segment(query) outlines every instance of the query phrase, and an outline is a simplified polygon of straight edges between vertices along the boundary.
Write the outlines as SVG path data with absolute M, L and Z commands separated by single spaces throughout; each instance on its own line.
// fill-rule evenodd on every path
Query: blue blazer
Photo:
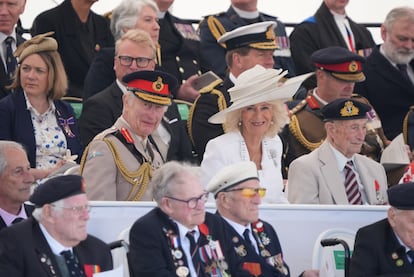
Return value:
M 10 140 L 18 142 L 24 145 L 27 151 L 28 157 L 31 167 L 36 168 L 36 144 L 33 124 L 31 118 L 30 112 L 27 107 L 23 91 L 19 90 L 0 100 L 0 140 Z M 67 142 L 67 148 L 71 150 L 72 154 L 77 154 L 79 162 L 83 152 L 83 147 L 80 140 L 80 135 L 73 109 L 68 103 L 60 100 L 54 100 L 56 111 L 55 115 L 59 125 L 65 135 Z M 74 123 L 69 126 L 74 136 L 70 137 L 65 131 L 62 124 L 59 123 L 59 119 L 68 119 L 73 117 Z

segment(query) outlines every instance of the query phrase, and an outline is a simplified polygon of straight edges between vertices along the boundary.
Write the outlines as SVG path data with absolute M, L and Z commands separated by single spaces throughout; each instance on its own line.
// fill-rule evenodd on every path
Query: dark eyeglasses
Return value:
M 138 57 L 134 58 L 129 56 L 118 56 L 118 58 L 120 62 L 121 65 L 126 66 L 131 66 L 134 60 L 138 68 L 144 68 L 148 66 L 149 64 L 153 59 L 149 58 L 142 57 Z
M 184 200 L 176 198 L 169 196 L 164 196 L 167 198 L 177 201 L 185 203 L 187 203 L 188 208 L 192 209 L 196 208 L 199 202 L 201 201 L 204 203 L 206 203 L 208 198 L 208 192 L 207 192 L 197 197 L 191 198 L 187 200 Z
M 258 194 L 261 198 L 265 196 L 266 192 L 266 188 L 239 188 L 235 189 L 225 191 L 227 192 L 236 191 L 241 191 L 241 193 L 244 197 L 251 198 L 252 198 Z

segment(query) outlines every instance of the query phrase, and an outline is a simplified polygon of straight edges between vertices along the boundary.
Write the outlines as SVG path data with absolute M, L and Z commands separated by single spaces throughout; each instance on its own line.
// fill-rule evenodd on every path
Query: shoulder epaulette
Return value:
M 200 94 L 208 93 L 214 90 L 215 87 L 223 83 L 223 80 L 220 78 L 216 80 L 207 85 L 199 90 Z
M 212 34 L 217 41 L 224 33 L 226 33 L 226 30 L 222 24 L 216 17 L 217 16 L 208 16 L 207 20 L 207 24 Z M 220 45 L 224 48 L 226 48 L 225 44 L 221 43 Z
M 94 137 L 93 140 L 102 140 L 108 135 L 113 133 L 117 131 L 117 128 L 113 127 L 109 128 L 111 129 L 107 129 L 101 132 Z
M 289 114 L 290 116 L 295 114 L 301 110 L 305 107 L 307 103 L 306 99 L 304 99 L 301 101 L 294 107 L 289 111 Z

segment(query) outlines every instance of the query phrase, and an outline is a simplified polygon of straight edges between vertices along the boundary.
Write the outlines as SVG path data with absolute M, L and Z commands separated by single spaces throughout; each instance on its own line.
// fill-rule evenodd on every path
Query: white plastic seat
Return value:
M 337 239 L 345 241 L 348 246 L 351 253 L 352 253 L 354 245 L 354 241 L 356 232 L 354 230 L 343 228 L 332 228 L 324 231 L 319 235 L 315 242 L 313 250 L 312 264 L 312 268 L 320 270 L 319 277 L 341 277 L 345 275 L 345 250 L 343 245 L 339 244 L 332 246 L 327 246 L 323 247 L 320 242 L 325 239 Z
M 113 267 L 116 268 L 120 266 L 124 267 L 123 268 L 123 277 L 128 277 L 130 276 L 128 263 L 127 255 L 129 251 L 129 234 L 131 226 L 127 228 L 123 230 L 122 230 L 118 236 L 118 240 L 120 240 L 120 244 L 118 247 L 114 248 L 111 250 L 113 259 Z

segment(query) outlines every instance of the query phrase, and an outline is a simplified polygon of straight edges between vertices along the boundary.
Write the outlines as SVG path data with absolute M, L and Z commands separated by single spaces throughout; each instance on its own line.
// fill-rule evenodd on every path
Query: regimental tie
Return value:
M 352 38 L 352 34 L 350 30 L 349 29 L 346 24 L 344 24 L 347 36 L 347 38 L 349 46 L 349 50 L 355 53 L 355 48 Z
M 196 244 L 195 237 L 195 230 L 193 230 L 188 232 L 187 231 L 186 237 L 189 239 L 190 243 L 190 251 L 193 264 L 195 270 L 197 274 L 197 276 L 199 275 L 201 264 L 201 260 L 198 252 L 199 246 L 197 242 Z
M 6 49 L 6 62 L 7 74 L 11 83 L 11 79 L 12 80 L 14 72 L 16 68 L 17 64 L 16 58 L 14 57 L 13 52 L 12 44 L 14 40 L 13 38 L 9 36 L 5 39 Z
M 249 234 L 250 236 L 250 230 L 247 228 L 246 228 L 243 233 L 244 238 L 247 243 L 254 248 L 254 247 L 251 240 Z
M 348 161 L 345 166 L 345 188 L 347 196 L 348 199 L 350 204 L 354 205 L 358 205 L 362 204 L 361 198 L 361 194 L 359 190 L 356 175 L 353 169 L 353 163 L 352 161 Z
M 15 224 L 20 222 L 24 220 L 24 218 L 20 217 L 16 217 L 12 222 L 12 224 Z
M 407 255 L 411 260 L 411 264 L 414 265 L 414 251 L 413 250 L 409 250 L 408 252 L 407 250 Z
M 85 277 L 85 275 L 80 265 L 80 264 L 76 258 L 70 250 L 65 250 L 60 253 L 65 259 L 66 264 L 69 272 L 69 275 L 75 277 Z
M 410 82 L 411 82 L 411 81 L 409 77 L 407 69 L 408 69 L 407 64 L 398 64 L 396 65 L 401 74 L 404 78 L 405 79 Z

